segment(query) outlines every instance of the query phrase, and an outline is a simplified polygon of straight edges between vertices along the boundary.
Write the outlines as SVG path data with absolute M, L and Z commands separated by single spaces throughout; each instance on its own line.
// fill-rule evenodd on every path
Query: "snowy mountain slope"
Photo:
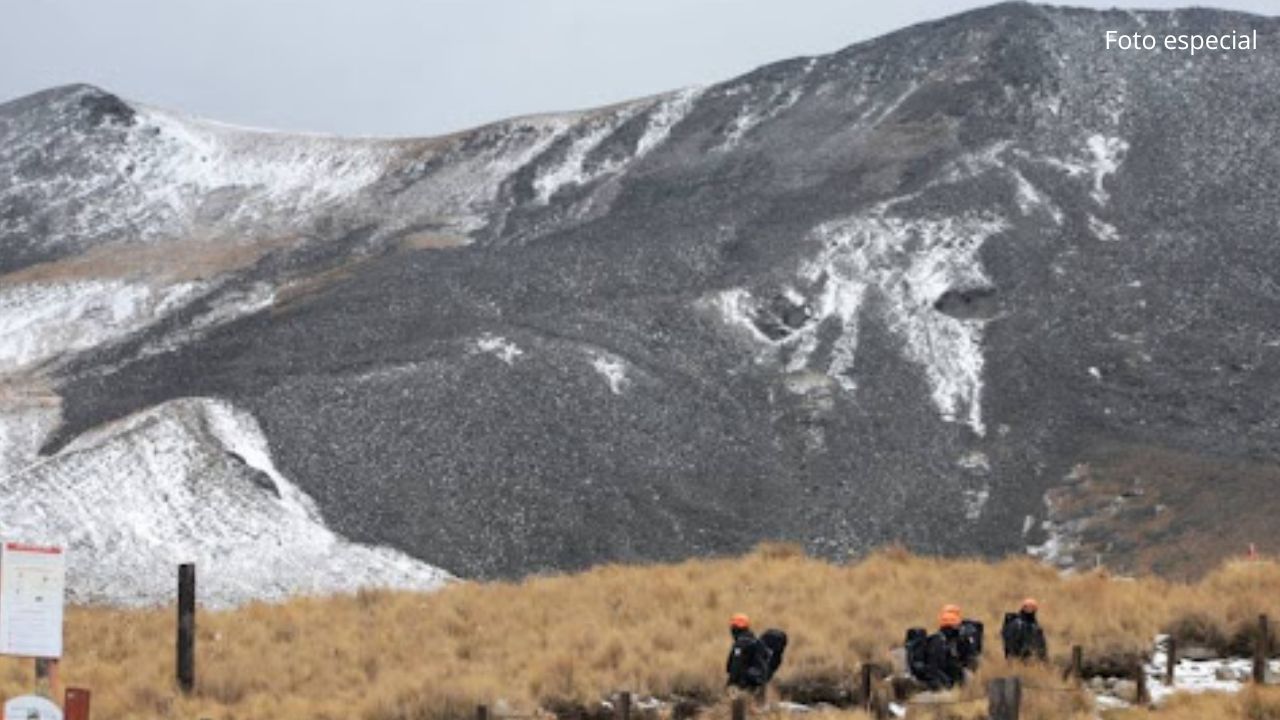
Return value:
M 1216 486 L 1243 498 L 1280 461 L 1274 396 L 1279 257 L 1273 242 L 1280 170 L 1274 123 L 1280 56 L 1268 40 L 1257 52 L 1198 56 L 1104 53 L 1098 45 L 1105 29 L 1188 32 L 1256 28 L 1264 41 L 1277 35 L 1276 20 L 1212 11 L 1105 13 L 1008 3 L 904 30 L 827 56 L 784 61 L 723 83 L 589 111 L 513 119 L 442 139 L 347 141 L 236 130 L 133 104 L 91 87 L 61 89 L 0 105 L 0 318 L 4 384 L 16 388 L 0 458 L 19 465 L 58 457 L 94 428 L 189 397 L 222 398 L 259 421 L 278 469 L 312 499 L 333 532 L 353 542 L 386 545 L 467 576 L 509 576 L 607 561 L 738 551 L 764 538 L 792 539 L 833 558 L 893 540 L 930 552 L 1018 553 L 1067 527 L 1120 563 L 1154 564 L 1156 556 L 1088 516 L 1094 500 L 1046 506 L 1086 463 L 1097 473 L 1144 474 L 1143 457 L 1198 457 L 1143 480 L 1167 488 Z M 1153 547 L 1191 536 L 1204 500 L 1169 492 Z M 1222 536 L 1234 544 L 1246 527 L 1263 549 L 1280 535 L 1237 521 Z M 1220 473 L 1247 459 L 1255 473 Z M 1121 477 L 1089 484 L 1111 494 Z
M 292 594 L 352 591 L 362 587 L 436 588 L 450 576 L 394 550 L 356 546 L 331 533 L 325 526 L 313 502 L 274 468 L 266 440 L 252 417 L 223 401 L 194 398 L 171 401 L 83 436 L 53 457 L 0 478 L 0 524 L 7 536 L 57 544 L 69 549 L 69 593 L 75 602 L 164 603 L 172 599 L 174 569 L 179 562 L 197 562 L 202 603 L 215 607 L 256 599 L 279 599 Z

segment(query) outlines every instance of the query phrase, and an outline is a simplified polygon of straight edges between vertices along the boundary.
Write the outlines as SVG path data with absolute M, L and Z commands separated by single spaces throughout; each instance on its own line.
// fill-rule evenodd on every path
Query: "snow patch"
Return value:
M 636 159 L 642 157 L 666 140 L 674 126 L 684 119 L 704 90 L 701 86 L 684 89 L 663 98 L 649 111 L 648 126 L 636 145 Z
M 599 353 L 592 356 L 591 363 L 594 369 L 604 378 L 613 394 L 621 395 L 631 382 L 627 375 L 627 364 L 625 360 L 616 356 Z
M 963 469 L 984 473 L 989 473 L 991 468 L 989 459 L 985 452 L 977 451 L 971 451 L 961 456 L 957 461 L 957 465 Z
M 963 491 L 962 497 L 966 519 L 970 521 L 977 521 L 981 516 L 982 512 L 990 497 L 990 487 L 985 485 L 978 489 L 968 489 Z
M 1110 198 L 1104 187 L 1104 181 L 1106 177 L 1119 169 L 1122 159 L 1129 146 L 1127 142 L 1121 138 L 1104 136 L 1100 134 L 1093 134 L 1087 140 L 1087 147 L 1091 156 L 1088 166 L 1093 178 L 1093 189 L 1091 196 L 1100 207 L 1106 204 Z
M 82 435 L 45 463 L 0 480 L 0 525 L 10 539 L 58 544 L 68 548 L 68 593 L 73 601 L 130 605 L 162 603 L 171 600 L 170 574 L 176 563 L 194 561 L 201 570 L 201 602 L 215 608 L 253 600 L 280 600 L 292 595 L 350 592 L 363 587 L 435 588 L 450 579 L 446 573 L 393 550 L 351 544 L 326 528 L 314 502 L 275 468 L 268 441 L 252 416 L 219 399 L 190 398 L 170 402 Z
M 86 280 L 73 282 L 27 284 L 0 289 L 0 375 L 31 369 L 55 360 L 122 338 L 158 320 L 196 296 L 203 286 L 197 283 L 182 283 L 158 289 L 146 283 L 121 280 Z
M 583 185 L 603 176 L 617 171 L 625 164 L 620 161 L 609 161 L 587 171 L 584 165 L 587 156 L 614 131 L 637 113 L 640 107 L 632 105 L 610 114 L 606 117 L 590 121 L 587 130 L 572 142 L 563 161 L 551 167 L 541 169 L 533 181 L 537 202 L 545 205 L 560 188 L 572 185 Z
M 1088 224 L 1091 232 L 1100 240 L 1106 242 L 1115 242 L 1121 240 L 1119 232 L 1114 226 L 1090 214 L 1088 217 Z
M 514 343 L 501 336 L 485 333 L 476 340 L 476 349 L 481 352 L 493 355 L 508 365 L 513 365 L 516 359 L 524 354 L 523 350 Z
M 986 239 L 1007 227 L 1002 219 L 981 215 L 934 219 L 907 219 L 890 216 L 881 211 L 819 226 L 813 236 L 824 246 L 820 255 L 801 267 L 802 278 L 819 290 L 814 317 L 835 322 L 842 330 L 834 345 L 828 373 L 847 387 L 856 360 L 858 315 L 869 292 L 876 292 L 891 330 L 903 339 L 907 358 L 923 367 L 939 411 L 948 422 L 963 418 L 979 435 L 986 434 L 981 415 L 983 321 L 956 318 L 935 310 L 932 303 L 953 287 L 979 287 L 989 284 L 980 264 L 979 251 Z M 813 323 L 806 331 L 815 333 L 820 323 Z

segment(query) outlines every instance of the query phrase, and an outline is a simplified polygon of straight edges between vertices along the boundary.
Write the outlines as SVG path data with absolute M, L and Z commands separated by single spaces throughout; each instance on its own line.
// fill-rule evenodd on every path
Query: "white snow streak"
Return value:
M 156 321 L 194 297 L 202 287 L 196 283 L 184 283 L 157 289 L 146 283 L 121 280 L 86 280 L 74 282 L 27 284 L 0 289 L 0 375 L 31 369 L 50 361 L 122 338 Z
M 627 375 L 627 364 L 625 360 L 616 356 L 601 354 L 597 354 L 592 357 L 591 363 L 593 367 L 605 380 L 609 386 L 612 393 L 616 395 L 621 395 L 631 382 Z
M 215 608 L 251 600 L 279 600 L 291 595 L 356 591 L 360 587 L 436 588 L 449 576 L 396 551 L 354 545 L 327 530 L 313 502 L 279 472 L 271 458 L 268 442 L 252 417 L 221 400 L 199 398 L 172 401 L 81 436 L 46 463 L 18 475 L 0 479 L 0 522 L 7 539 L 55 543 L 69 548 L 69 593 L 74 601 L 148 604 L 171 599 L 170 575 L 175 564 L 194 560 L 201 572 L 201 601 Z
M 834 319 L 842 328 L 827 372 L 849 390 L 856 357 L 858 316 L 868 292 L 874 290 L 882 301 L 891 330 L 904 339 L 907 358 L 921 365 L 932 388 L 933 399 L 945 419 L 952 422 L 962 417 L 980 435 L 985 433 L 981 413 L 983 321 L 958 319 L 936 311 L 932 304 L 948 290 L 959 287 L 976 287 L 988 284 L 978 256 L 983 241 L 1006 227 L 999 218 L 978 216 L 935 219 L 902 219 L 878 212 L 820 226 L 813 234 L 825 247 L 819 256 L 801 268 L 804 279 L 820 288 L 814 316 Z M 817 332 L 815 322 L 807 332 Z
M 503 337 L 489 333 L 485 333 L 476 340 L 476 347 L 478 351 L 493 355 L 508 365 L 513 365 L 517 358 L 524 354 L 522 349 L 512 342 Z

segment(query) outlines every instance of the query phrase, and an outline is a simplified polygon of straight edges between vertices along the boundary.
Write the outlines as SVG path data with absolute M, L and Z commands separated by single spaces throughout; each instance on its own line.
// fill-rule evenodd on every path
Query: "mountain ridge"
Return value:
M 1263 392 L 1277 371 L 1265 319 L 1276 308 L 1270 274 L 1280 263 L 1265 234 L 1280 212 L 1269 192 L 1280 172 L 1266 118 L 1280 61 L 1270 49 L 1187 62 L 1170 55 L 1118 56 L 1097 49 L 1104 26 L 1215 28 L 1248 21 L 1272 39 L 1277 20 L 1213 11 L 1090 12 L 1013 3 L 922 24 L 827 55 L 779 62 L 726 82 L 587 111 L 507 120 L 441 139 L 379 141 L 380 154 L 343 164 L 361 180 L 328 195 L 289 179 L 298 166 L 319 172 L 363 146 L 327 138 L 247 140 L 228 128 L 206 137 L 160 111 L 142 110 L 131 136 L 109 131 L 98 143 L 164 143 L 155 167 L 185 156 L 176 189 L 138 217 L 179 262 L 209 256 L 207 270 L 172 280 L 157 273 L 70 292 L 55 314 L 64 328 L 91 322 L 125 292 L 138 298 L 113 317 L 110 336 L 74 353 L 27 325 L 39 362 L 0 368 L 57 388 L 58 411 L 41 415 L 38 451 L 57 457 L 83 431 L 184 396 L 222 398 L 259 422 L 281 472 L 314 499 L 327 526 L 353 541 L 394 547 L 469 577 L 511 576 L 617 560 L 658 560 L 741 551 L 768 537 L 798 541 L 831 558 L 894 541 L 928 552 L 1001 554 L 1033 548 L 1063 565 L 1087 561 L 1066 547 L 1107 548 L 1110 499 L 1117 477 L 1088 482 L 1094 496 L 1063 503 L 1080 470 L 1133 473 L 1114 448 L 1276 462 L 1274 408 Z M 39 258 L 45 279 L 92 251 L 139 257 L 136 237 L 76 235 L 78 213 L 106 213 L 122 195 L 102 184 L 100 200 L 53 213 L 32 233 L 33 196 L 0 179 L 0 272 L 27 272 Z M 0 143 L 0 169 L 43 151 L 51 185 L 67 181 L 83 154 L 73 142 L 63 160 L 25 141 Z M 1140 555 L 1119 545 L 1109 552 L 1120 566 L 1181 568 L 1190 560 Z M 199 146 L 232 169 L 186 179 Z M 0 310 L 28 313 L 32 303 L 0 285 Z M 0 106 L 0 140 L 25 111 L 11 103 Z M 1206 461 L 1173 488 L 1227 466 Z M 1266 468 L 1216 482 L 1256 482 Z

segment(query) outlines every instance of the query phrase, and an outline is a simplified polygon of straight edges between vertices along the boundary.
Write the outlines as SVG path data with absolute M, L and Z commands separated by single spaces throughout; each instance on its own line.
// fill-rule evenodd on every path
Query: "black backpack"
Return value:
M 1019 613 L 1007 612 L 1005 618 L 1001 633 L 1006 658 L 1016 658 L 1027 659 L 1034 658 L 1045 659 L 1047 654 L 1043 632 L 1038 623 L 1031 623 L 1022 619 Z
M 766 681 L 772 678 L 781 665 L 788 638 L 785 632 L 779 629 L 768 629 L 759 637 L 760 641 L 769 649 L 768 670 Z
M 744 633 L 735 638 L 729 665 L 729 683 L 739 687 L 752 688 L 762 686 L 768 682 L 771 651 L 760 639 L 748 633 Z
M 1024 657 L 1026 650 L 1025 633 L 1022 628 L 1024 624 L 1020 619 L 1018 613 L 1006 612 L 1004 618 L 1001 633 L 1005 657 Z
M 923 628 L 915 627 L 906 631 L 904 646 L 908 668 L 912 676 L 922 680 L 926 680 L 929 663 L 927 649 L 928 632 Z

